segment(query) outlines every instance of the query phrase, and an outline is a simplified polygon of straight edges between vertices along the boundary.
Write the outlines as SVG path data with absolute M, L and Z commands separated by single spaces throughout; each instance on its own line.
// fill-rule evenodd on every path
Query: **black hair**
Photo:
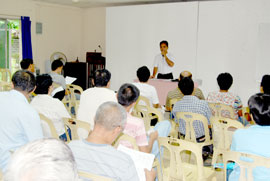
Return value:
M 140 94 L 140 92 L 138 88 L 132 84 L 125 83 L 127 84 L 123 84 L 119 89 L 117 95 L 118 103 L 122 105 L 123 106 L 128 106 L 137 101 L 138 98 Z
M 38 94 L 48 94 L 49 87 L 52 85 L 53 81 L 52 82 L 52 77 L 50 75 L 46 74 L 43 74 L 36 77 L 36 86 L 35 93 Z
M 150 70 L 145 66 L 140 67 L 137 71 L 137 76 L 140 82 L 147 82 L 149 80 L 150 74 Z
M 33 60 L 31 59 L 23 59 L 20 63 L 21 69 L 26 70 L 28 69 L 31 64 L 33 64 Z
M 270 75 L 265 75 L 262 77 L 261 86 L 262 87 L 265 94 L 270 94 Z
M 269 126 L 270 124 L 270 96 L 269 94 L 257 93 L 249 98 L 248 103 L 249 108 L 254 120 L 256 123 L 257 124 L 263 126 Z
M 160 42 L 160 47 L 163 43 L 164 44 L 168 47 L 168 41 L 164 40 Z
M 107 86 L 107 85 L 111 78 L 111 74 L 107 69 L 103 69 L 101 70 L 96 70 L 94 74 L 94 83 L 96 87 L 102 87 Z
M 229 90 L 233 82 L 233 78 L 231 74 L 226 72 L 224 73 L 222 73 L 218 75 L 217 80 L 218 84 L 220 88 L 220 90 L 227 90 L 225 91 Z
M 55 60 L 54 60 L 51 65 L 52 72 L 53 71 L 54 71 L 58 68 L 63 66 L 64 65 L 60 58 Z
M 14 85 L 14 89 L 16 89 L 20 91 L 26 91 L 28 93 L 32 92 L 34 90 L 36 82 L 35 76 L 30 72 L 25 70 L 19 70 L 14 73 L 12 77 L 12 82 Z
M 184 95 L 191 95 L 193 93 L 194 87 L 194 83 L 192 79 L 188 77 L 185 77 L 179 81 L 178 86 L 181 91 Z

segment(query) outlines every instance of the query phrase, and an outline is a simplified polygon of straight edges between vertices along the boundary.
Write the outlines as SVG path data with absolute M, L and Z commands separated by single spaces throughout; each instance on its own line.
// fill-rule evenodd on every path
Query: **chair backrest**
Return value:
M 85 130 L 87 133 L 88 134 L 90 133 L 91 129 L 91 125 L 88 123 L 83 121 L 77 120 L 74 118 L 63 118 L 65 127 L 66 130 L 67 127 L 71 129 L 72 140 L 76 140 L 80 139 L 79 133 L 78 133 L 79 131 L 77 130 L 81 129 Z
M 98 175 L 86 172 L 79 171 L 78 173 L 80 177 L 93 180 L 94 181 L 112 181 L 113 179 L 111 178 Z
M 170 154 L 169 161 L 170 162 L 168 171 L 165 175 L 163 172 L 163 180 L 169 180 L 172 178 L 177 178 L 181 177 L 178 174 L 177 167 L 176 163 L 177 161 L 175 157 L 175 147 L 179 145 L 176 138 L 163 137 L 159 137 L 158 140 L 159 149 L 161 157 L 161 167 L 163 171 L 165 170 L 165 166 L 164 159 L 163 160 L 165 150 Z M 162 152 L 161 150 L 163 150 L 163 154 Z
M 0 77 L 1 79 L 0 80 L 3 81 L 7 82 L 11 82 L 11 77 L 12 79 L 11 74 L 11 73 L 9 69 L 0 68 Z
M 136 142 L 135 138 L 132 137 L 126 134 L 122 133 L 121 133 L 114 142 L 113 145 L 116 149 L 117 148 L 121 142 L 127 142 L 132 145 L 133 149 L 135 150 L 139 150 L 138 146 Z
M 141 96 L 140 95 L 136 102 L 134 107 L 136 107 L 138 105 L 144 105 L 151 106 L 150 103 L 150 101 L 147 97 Z
M 40 119 L 46 123 L 49 127 L 51 135 L 53 138 L 59 139 L 59 135 L 58 135 L 53 123 L 50 119 L 43 115 L 44 114 L 39 113 Z M 43 128 L 44 130 L 44 127 Z
M 226 151 L 223 156 L 224 163 L 222 164 L 227 165 L 228 161 L 232 161 L 236 163 L 240 168 L 240 176 L 239 180 L 246 180 L 250 181 L 254 180 L 252 171 L 253 171 L 254 168 L 259 167 L 265 167 L 269 169 L 270 169 L 270 158 L 268 158 L 256 155 L 244 153 L 233 151 Z M 225 180 L 227 174 L 226 172 L 225 174 Z M 226 171 L 227 172 L 227 169 L 225 168 Z
M 210 138 L 208 125 L 208 121 L 206 117 L 204 115 L 190 112 L 177 112 L 176 115 L 176 120 L 177 118 L 178 122 L 180 121 L 185 121 L 186 125 L 185 123 L 186 127 L 185 140 L 187 140 L 191 141 L 195 143 L 197 142 L 196 140 L 196 136 L 195 132 L 194 127 L 193 125 L 198 124 L 198 121 L 202 123 L 204 128 L 205 136 L 205 142 L 210 142 Z
M 212 114 L 212 116 L 217 117 L 228 118 L 233 119 L 237 119 L 237 116 L 235 111 L 233 107 L 231 106 L 220 103 L 208 103 L 209 106 L 211 110 Z
M 170 99 L 169 103 L 170 111 L 174 110 L 173 109 L 174 104 L 182 99 L 172 98 L 174 99 Z
M 153 119 L 157 119 L 158 122 L 163 120 L 163 116 L 160 111 L 155 108 L 151 107 L 148 99 L 142 96 L 140 96 L 135 105 L 133 110 L 132 115 L 140 118 L 144 120 L 146 132 L 147 131 L 150 129 L 151 125 L 151 120 Z M 144 104 L 139 104 L 139 99 L 144 101 L 146 103 Z M 147 102 L 148 100 L 148 104 Z
M 224 150 L 229 150 L 230 148 L 231 143 L 233 134 L 235 130 L 240 128 L 244 128 L 243 124 L 238 121 L 227 118 L 213 118 L 212 121 L 213 135 L 214 143 L 214 147 Z

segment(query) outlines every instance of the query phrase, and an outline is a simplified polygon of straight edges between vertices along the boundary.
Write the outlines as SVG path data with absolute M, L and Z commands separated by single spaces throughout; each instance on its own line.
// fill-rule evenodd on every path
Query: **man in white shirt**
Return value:
M 133 83 L 140 91 L 140 95 L 145 97 L 149 99 L 150 101 L 150 103 L 153 107 L 158 108 L 160 107 L 157 92 L 154 86 L 148 84 L 148 81 L 150 77 L 150 73 L 149 69 L 145 66 L 141 66 L 137 71 L 137 76 L 139 80 L 139 83 Z
M 68 140 L 67 139 L 64 126 L 63 118 L 71 118 L 67 110 L 62 102 L 56 98 L 52 98 L 51 94 L 53 90 L 53 86 L 52 84 L 53 82 L 51 76 L 47 74 L 44 74 L 37 77 L 35 94 L 37 94 L 33 99 L 31 102 L 31 106 L 38 112 L 49 118 L 53 123 L 57 133 L 58 134 L 60 139 L 64 141 Z M 45 137 L 51 137 L 51 134 L 49 128 L 47 124 L 42 122 L 44 134 Z
M 175 59 L 171 53 L 168 53 L 168 42 L 164 40 L 160 42 L 160 49 L 161 53 L 155 56 L 153 74 L 151 77 L 151 78 L 155 78 L 156 74 L 158 74 L 157 77 L 159 79 L 173 79 L 173 73 L 172 75 Z
M 92 129 L 94 125 L 94 118 L 97 108 L 103 103 L 109 101 L 117 102 L 117 100 L 116 95 L 114 91 L 109 89 L 110 85 L 110 82 L 111 74 L 108 70 L 105 69 L 101 70 L 97 70 L 94 74 L 94 80 L 93 84 L 96 86 L 88 89 L 82 92 L 80 99 L 80 106 L 79 104 L 77 119 L 83 121 L 90 123 Z
M 36 81 L 34 75 L 26 70 L 21 70 L 14 73 L 12 77 L 12 81 L 14 88 L 13 90 L 6 92 L 0 92 L 0 98 L 1 102 L 0 107 L 0 113 L 1 117 L 0 122 L 0 168 L 4 171 L 9 160 L 12 152 L 13 152 L 20 147 L 31 141 L 39 139 L 43 137 L 40 119 L 37 113 L 29 104 L 27 99 L 32 92 L 35 88 Z

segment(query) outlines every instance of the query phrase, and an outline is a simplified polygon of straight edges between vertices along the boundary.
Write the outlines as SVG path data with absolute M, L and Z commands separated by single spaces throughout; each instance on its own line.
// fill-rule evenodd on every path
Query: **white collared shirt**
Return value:
M 77 119 L 83 121 L 90 123 L 91 127 L 91 129 L 93 129 L 94 123 L 94 117 L 99 106 L 103 103 L 109 101 L 117 102 L 116 93 L 108 88 L 98 87 L 94 87 L 86 90 L 81 94 L 80 100 L 80 104 L 78 110 Z
M 164 58 L 160 52 L 159 54 L 155 56 L 154 63 L 154 65 L 153 66 L 158 68 L 157 75 L 158 73 L 165 74 L 172 73 L 173 71 L 173 67 L 170 67 L 167 62 L 166 63 L 165 56 Z M 167 53 L 167 57 L 173 62 L 175 63 L 175 59 L 173 55 L 171 53 Z
M 34 97 L 30 104 L 37 112 L 42 114 L 51 120 L 53 123 L 57 133 L 59 136 L 65 133 L 63 118 L 71 118 L 67 110 L 62 102 L 58 99 L 51 96 L 47 94 L 38 94 L 38 95 Z M 43 126 L 44 137 L 51 137 L 51 133 L 47 124 L 45 123 L 46 124 L 42 124 Z
M 24 145 L 31 141 L 43 138 L 43 133 L 42 131 L 40 119 L 37 112 L 30 106 L 25 96 L 21 92 L 14 90 L 6 92 L 0 92 L 0 116 L 1 114 L 0 123 L 0 168 L 4 171 L 9 159 L 11 154 L 10 151 L 14 151 Z

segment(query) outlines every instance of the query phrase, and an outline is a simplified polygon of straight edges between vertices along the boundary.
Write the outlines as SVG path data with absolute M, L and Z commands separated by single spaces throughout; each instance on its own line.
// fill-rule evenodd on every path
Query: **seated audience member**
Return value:
M 192 79 L 187 77 L 185 77 L 179 81 L 178 85 L 181 91 L 184 95 L 184 96 L 180 101 L 176 102 L 173 108 L 172 113 L 176 118 L 176 112 L 189 112 L 201 114 L 207 118 L 209 127 L 210 129 L 211 122 L 210 124 L 211 112 L 207 102 L 205 100 L 201 100 L 193 94 L 194 92 L 194 83 Z M 204 140 L 205 134 L 204 130 L 203 123 L 198 121 L 194 126 L 197 142 L 203 142 Z M 176 122 L 179 122 L 179 132 L 180 136 L 185 136 L 186 129 L 184 121 L 178 120 L 175 119 Z
M 150 103 L 153 107 L 158 108 L 160 107 L 157 92 L 154 86 L 148 84 L 148 81 L 150 77 L 150 70 L 145 66 L 141 67 L 137 70 L 137 76 L 139 80 L 139 83 L 133 83 L 140 91 L 140 95 L 145 97 L 149 99 Z
M 252 119 L 255 121 L 256 125 L 253 125 L 245 129 L 240 129 L 236 130 L 233 136 L 231 147 L 231 151 L 236 151 L 246 153 L 258 155 L 265 157 L 270 157 L 270 144 L 268 144 L 269 139 L 270 135 L 270 95 L 266 94 L 259 93 L 250 97 L 248 103 Z M 270 170 L 262 167 L 253 169 L 253 172 L 254 180 L 266 181 L 270 180 Z M 237 166 L 230 175 L 229 180 L 239 180 L 240 170 Z
M 137 87 L 132 84 L 123 84 L 119 89 L 117 95 L 119 105 L 120 103 L 126 109 L 127 115 L 127 123 L 124 129 L 123 133 L 127 134 L 135 139 L 140 151 L 148 153 L 152 152 L 155 156 L 159 157 L 159 151 L 157 141 L 158 136 L 163 137 L 167 137 L 169 134 L 171 129 L 171 125 L 169 121 L 162 121 L 157 123 L 154 128 L 154 132 L 152 132 L 149 136 L 149 141 L 147 138 L 147 134 L 145 128 L 144 122 L 142 119 L 132 116 L 130 112 L 134 106 L 140 94 L 140 92 Z M 124 146 L 131 147 L 132 149 L 131 145 L 126 145 Z
M 170 104 L 170 100 L 175 99 L 181 99 L 185 96 L 184 95 L 181 91 L 179 87 L 179 85 L 177 88 L 169 92 L 168 93 L 166 100 L 166 110 L 171 111 Z M 194 95 L 200 99 L 201 100 L 205 100 L 204 96 L 202 92 L 199 88 L 194 88 Z M 188 78 L 192 79 L 192 75 L 191 72 L 187 71 L 184 71 L 180 73 L 179 81 L 185 77 L 190 77 Z
M 30 72 L 35 73 L 35 67 L 32 59 L 24 59 L 20 62 L 21 68 L 22 70 L 26 70 Z
M 260 90 L 261 90 L 261 93 L 270 94 L 270 75 L 264 75 L 262 78 Z
M 5 171 L 7 163 L 11 155 L 11 153 L 20 147 L 31 141 L 42 138 L 43 136 L 40 119 L 38 114 L 29 104 L 27 99 L 31 93 L 35 88 L 36 81 L 34 75 L 26 70 L 21 70 L 14 73 L 12 77 L 12 82 L 14 89 L 10 91 L 6 92 L 0 92 L 0 98 L 1 102 L 0 107 L 0 113 L 1 117 L 0 122 L 0 167 L 3 171 Z
M 93 85 L 94 83 L 95 87 L 87 89 L 81 94 L 80 103 L 78 110 L 78 112 L 77 119 L 83 121 L 90 123 L 92 129 L 94 125 L 94 118 L 97 108 L 103 103 L 109 101 L 117 102 L 116 95 L 114 91 L 109 89 L 110 85 L 110 82 L 111 74 L 108 70 L 104 69 L 102 70 L 97 70 L 94 74 L 94 80 Z
M 53 123 L 59 137 L 61 139 L 64 141 L 68 141 L 65 133 L 64 123 L 62 119 L 63 118 L 71 118 L 63 103 L 59 100 L 51 96 L 51 92 L 53 91 L 53 87 L 52 83 L 53 83 L 51 76 L 47 74 L 43 74 L 36 77 L 36 88 L 35 92 L 36 96 L 33 99 L 30 104 L 37 112 L 42 114 L 50 119 Z M 48 126 L 45 122 L 43 126 L 44 136 L 47 137 L 51 137 L 51 134 Z M 68 129 L 69 130 L 69 134 L 70 134 L 70 130 Z
M 35 141 L 31 142 L 25 145 L 19 149 L 13 154 L 11 159 L 8 165 L 7 170 L 4 176 L 4 181 L 46 181 L 78 181 L 79 179 L 77 168 L 73 155 L 70 149 L 64 142 L 54 139 L 42 139 Z
M 57 86 L 60 86 L 65 90 L 57 92 L 55 95 L 53 95 L 54 98 L 58 98 L 61 101 L 64 97 L 67 92 L 66 91 L 66 83 L 65 79 L 63 75 L 61 75 L 64 64 L 63 63 L 60 58 L 52 62 L 51 67 L 52 72 L 50 74 L 54 83 L 54 88 L 57 88 Z
M 211 92 L 208 94 L 207 101 L 211 103 L 220 103 L 225 104 L 231 106 L 235 109 L 235 119 L 240 119 L 239 115 L 240 116 L 242 112 L 241 113 L 242 103 L 240 97 L 228 91 L 230 88 L 233 82 L 233 77 L 228 73 L 222 73 L 218 75 L 217 80 L 220 90 L 215 92 Z
M 136 181 L 139 180 L 134 163 L 129 156 L 122 152 L 117 150 L 113 147 L 111 145 L 123 130 L 126 123 L 127 116 L 125 110 L 122 106 L 117 103 L 113 102 L 105 102 L 98 107 L 94 120 L 95 122 L 93 131 L 88 135 L 87 139 L 71 141 L 69 145 L 74 155 L 79 171 L 87 172 L 103 176 L 112 178 L 115 180 L 132 180 Z M 155 175 L 155 171 L 146 171 L 147 180 L 154 180 Z

